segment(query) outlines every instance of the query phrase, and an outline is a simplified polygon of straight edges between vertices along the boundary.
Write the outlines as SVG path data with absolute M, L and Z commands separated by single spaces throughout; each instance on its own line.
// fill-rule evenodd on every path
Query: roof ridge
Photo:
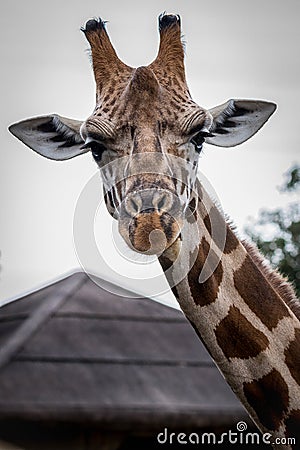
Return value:
M 79 268 L 75 268 L 67 271 L 62 274 L 55 276 L 50 279 L 38 283 L 34 286 L 32 288 L 26 289 L 22 292 L 18 294 L 2 299 L 0 304 L 0 308 L 4 307 L 14 302 L 21 300 L 26 297 L 49 287 L 67 279 L 75 275 L 84 273 L 84 271 Z

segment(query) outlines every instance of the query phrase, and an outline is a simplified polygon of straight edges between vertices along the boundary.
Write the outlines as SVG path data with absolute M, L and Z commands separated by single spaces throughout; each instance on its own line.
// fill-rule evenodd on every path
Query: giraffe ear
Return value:
M 65 118 L 55 114 L 47 116 L 42 116 L 28 119 L 14 124 L 9 127 L 9 131 L 29 147 L 41 155 L 49 159 L 56 160 L 66 160 L 86 152 L 90 149 L 80 149 L 84 142 L 80 134 L 81 121 Z
M 210 132 L 213 136 L 206 137 L 205 141 L 210 144 L 222 147 L 232 147 L 244 142 L 254 135 L 266 122 L 276 109 L 276 105 L 270 102 L 254 100 L 230 100 L 225 103 L 209 110 L 209 111 L 213 117 L 213 123 Z

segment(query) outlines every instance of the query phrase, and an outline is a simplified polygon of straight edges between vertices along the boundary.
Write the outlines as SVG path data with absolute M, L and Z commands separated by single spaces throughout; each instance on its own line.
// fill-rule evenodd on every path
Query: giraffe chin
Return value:
M 171 216 L 164 214 L 163 215 L 156 213 L 143 213 L 128 221 L 119 220 L 119 232 L 127 244 L 132 250 L 145 255 L 160 255 L 174 243 L 180 234 L 182 225 L 180 220 L 176 220 Z

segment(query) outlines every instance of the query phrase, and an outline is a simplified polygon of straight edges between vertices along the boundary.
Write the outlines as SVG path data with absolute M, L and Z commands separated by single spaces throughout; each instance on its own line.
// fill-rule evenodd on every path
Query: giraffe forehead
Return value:
M 145 99 L 136 103 L 136 98 L 129 97 L 118 100 L 111 109 L 103 104 L 97 108 L 92 116 L 88 118 L 84 127 L 88 134 L 100 132 L 104 137 L 111 137 L 116 139 L 125 137 L 132 141 L 136 141 L 147 139 L 157 142 L 157 138 L 165 138 L 168 142 L 181 143 L 188 140 L 190 131 L 194 128 L 206 127 L 207 121 L 206 112 L 196 105 L 182 104 L 176 103 L 176 108 L 172 105 L 173 101 L 168 96 L 157 98 Z
M 169 87 L 162 84 L 150 68 L 142 66 L 134 70 L 130 76 L 128 76 L 119 83 L 114 82 L 106 86 L 99 97 L 94 113 L 91 119 L 98 122 L 105 121 L 110 123 L 112 127 L 117 128 L 118 132 L 126 130 L 126 125 L 130 124 L 136 127 L 142 127 L 148 123 L 157 124 L 161 125 L 157 131 L 161 133 L 166 129 L 175 128 L 178 133 L 187 132 L 189 128 L 195 125 L 199 126 L 203 125 L 207 126 L 210 116 L 205 109 L 201 107 L 191 99 L 184 86 Z

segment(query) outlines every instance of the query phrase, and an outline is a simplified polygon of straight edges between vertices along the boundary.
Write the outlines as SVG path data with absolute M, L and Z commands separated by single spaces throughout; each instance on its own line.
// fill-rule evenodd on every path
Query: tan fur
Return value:
M 114 82 L 120 82 L 121 79 L 128 76 L 132 73 L 132 69 L 121 61 L 118 57 L 111 43 L 104 26 L 96 29 L 83 29 L 83 30 L 90 45 L 91 49 L 93 65 L 95 79 L 97 87 L 97 98 L 104 97 L 105 93 Z
M 174 26 L 169 27 L 160 33 L 160 44 L 158 54 L 154 62 L 149 66 L 156 74 L 161 84 L 168 89 L 174 88 L 174 85 L 179 85 L 182 89 L 182 85 L 186 85 L 184 62 L 184 52 L 181 37 L 180 23 L 179 23 Z M 187 88 L 185 89 L 187 97 L 189 97 L 188 90 Z

